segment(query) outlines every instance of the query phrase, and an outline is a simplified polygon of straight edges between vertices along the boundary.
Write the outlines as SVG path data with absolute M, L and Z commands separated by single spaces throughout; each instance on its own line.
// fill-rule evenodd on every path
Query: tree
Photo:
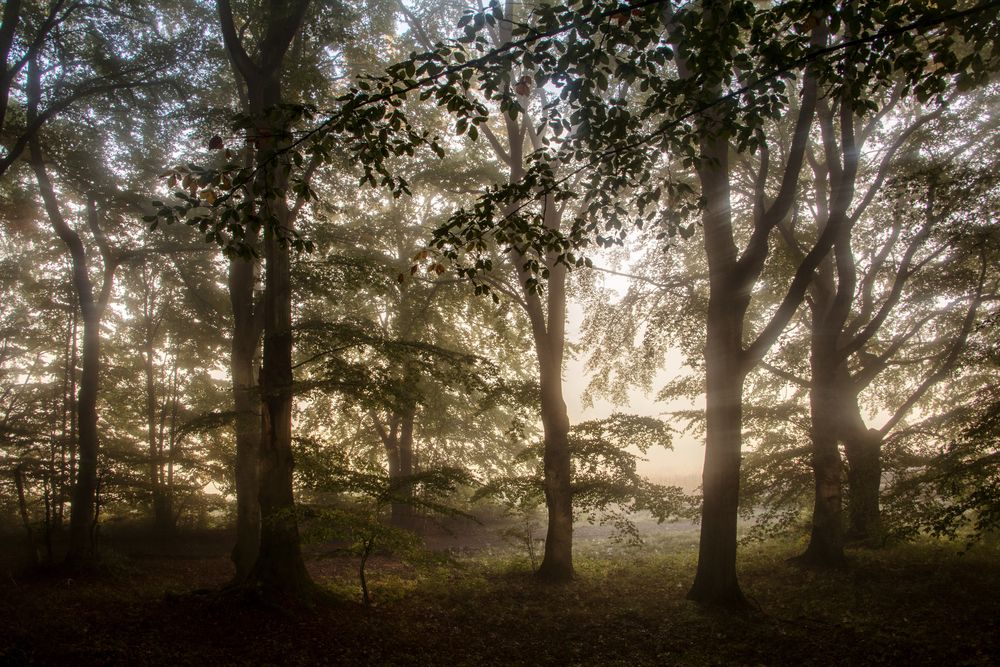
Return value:
M 114 7 L 62 2 L 49 3 L 45 10 L 33 3 L 6 3 L 0 46 L 4 56 L 2 86 L 4 130 L 14 137 L 0 163 L 0 173 L 11 174 L 8 168 L 26 150 L 44 208 L 57 237 L 64 243 L 72 259 L 75 300 L 80 309 L 83 337 L 76 424 L 79 461 L 74 475 L 69 560 L 78 561 L 87 555 L 94 516 L 98 451 L 97 406 L 100 359 L 100 321 L 110 297 L 115 271 L 124 258 L 108 237 L 108 219 L 128 197 L 129 185 L 109 176 L 104 159 L 116 160 L 107 150 L 110 132 L 84 133 L 72 137 L 62 132 L 69 117 L 79 121 L 78 106 L 86 100 L 92 120 L 114 118 L 115 107 L 126 99 L 138 107 L 152 108 L 162 100 L 146 90 L 166 84 L 179 51 L 187 51 L 188 31 L 175 31 L 169 39 L 151 27 L 161 18 L 164 26 L 172 24 L 154 8 L 132 13 L 116 11 Z M 74 191 L 102 259 L 103 282 L 97 291 L 88 272 L 91 260 L 82 236 L 70 223 L 63 200 L 69 189 Z M 89 142 L 102 152 L 90 155 L 92 174 L 75 171 L 83 161 L 78 153 L 70 160 L 62 159 Z M 66 188 L 55 185 L 49 171 L 57 160 Z M 117 135 L 120 147 L 126 150 L 134 136 L 123 132 Z M 106 127 L 122 127 L 111 121 Z
M 262 409 L 258 503 L 260 507 L 260 543 L 249 579 L 267 589 L 297 597 L 306 594 L 312 585 L 302 560 L 292 487 L 291 421 L 292 417 L 292 339 L 290 261 L 291 218 L 287 200 L 288 178 L 282 165 L 286 163 L 281 149 L 287 144 L 288 121 L 282 110 L 283 99 L 281 81 L 285 56 L 303 22 L 310 2 L 303 0 L 290 4 L 271 2 L 267 5 L 267 28 L 259 42 L 249 49 L 258 55 L 257 62 L 252 59 L 235 26 L 232 9 L 228 0 L 219 0 L 217 4 L 224 44 L 246 89 L 250 127 L 256 151 L 256 168 L 260 170 L 257 191 L 267 223 L 264 227 L 263 357 L 260 378 Z M 233 380 L 241 390 L 245 387 L 245 369 L 240 369 L 240 375 Z M 240 274 L 236 279 L 245 285 L 247 277 Z M 246 289 L 233 292 L 245 298 Z M 245 274 L 248 268 L 242 267 L 238 273 Z M 253 323 L 240 321 L 247 328 Z M 247 312 L 242 305 L 237 312 Z
M 573 487 L 570 445 L 570 423 L 564 398 L 562 374 L 566 344 L 567 267 L 559 261 L 559 252 L 549 252 L 535 259 L 516 247 L 511 247 L 501 261 L 516 278 L 517 290 L 504 289 L 503 280 L 491 282 L 493 286 L 523 308 L 528 317 L 537 360 L 541 419 L 544 436 L 543 444 L 544 494 L 548 518 L 543 558 L 537 574 L 545 579 L 560 581 L 572 579 Z M 533 89 L 534 80 L 528 71 L 518 77 L 512 65 L 504 72 L 503 97 L 517 101 L 502 112 L 505 142 L 501 142 L 488 123 L 481 126 L 498 160 L 508 169 L 508 184 L 514 185 L 522 182 L 527 168 L 525 146 L 526 139 L 531 151 L 539 151 L 548 128 L 543 119 L 534 118 L 532 98 L 538 106 L 546 104 L 545 93 L 540 89 Z M 563 219 L 566 203 L 558 203 L 552 195 L 543 194 L 537 201 L 545 227 L 557 233 L 564 225 Z M 514 3 L 508 0 L 497 25 L 491 32 L 494 48 L 500 50 L 508 48 L 513 39 Z M 533 289 L 536 271 L 546 274 L 545 292 Z M 508 207 L 507 215 L 524 206 L 524 201 L 514 201 Z
M 426 271 L 412 272 L 414 257 L 428 254 L 423 243 L 447 212 L 462 202 L 490 169 L 473 148 L 446 161 L 415 157 L 407 169 L 415 196 L 394 198 L 378 191 L 357 191 L 349 173 L 313 181 L 334 218 L 326 221 L 305 219 L 302 231 L 315 243 L 315 251 L 294 266 L 298 312 L 296 365 L 301 369 L 300 390 L 311 402 L 300 414 L 304 432 L 320 447 L 341 450 L 346 447 L 362 460 L 376 450 L 403 492 L 407 480 L 427 467 L 458 466 L 486 475 L 506 458 L 510 427 L 527 409 L 520 399 L 528 393 L 520 388 L 529 372 L 525 365 L 524 319 L 518 309 L 475 297 L 466 281 L 446 275 L 440 265 L 428 266 Z M 404 497 L 390 504 L 392 523 L 417 529 L 412 506 Z M 435 110 L 414 110 L 414 114 L 443 116 Z
M 926 381 L 918 384 L 881 429 L 868 429 L 859 409 L 857 395 L 886 367 L 905 339 L 899 338 L 884 351 L 866 349 L 906 289 L 906 283 L 944 251 L 941 246 L 922 257 L 920 251 L 934 228 L 940 228 L 943 216 L 935 201 L 936 179 L 932 176 L 922 223 L 911 233 L 903 233 L 902 211 L 896 211 L 891 234 L 867 273 L 860 276 L 848 227 L 835 242 L 833 257 L 820 266 L 811 293 L 811 368 L 809 384 L 812 417 L 813 465 L 817 485 L 812 537 L 803 559 L 825 564 L 842 562 L 842 521 L 840 512 L 841 464 L 837 443 L 843 439 L 850 468 L 851 532 L 857 537 L 877 541 L 881 532 L 878 511 L 881 441 L 931 384 L 945 378 L 958 359 L 983 296 L 981 278 L 970 299 L 961 325 L 936 357 L 937 364 Z M 832 113 L 822 122 L 826 160 L 813 159 L 816 187 L 816 209 L 822 214 L 848 216 L 852 228 L 876 194 L 898 150 L 912 134 L 941 111 L 915 117 L 891 142 L 880 160 L 879 171 L 871 176 L 872 186 L 852 209 L 850 199 L 840 202 L 821 191 L 829 182 L 830 192 L 845 188 L 853 192 L 854 186 L 837 181 L 845 176 L 835 152 L 838 140 L 828 135 L 833 129 Z M 887 295 L 877 307 L 872 292 L 880 270 L 902 234 L 906 244 Z M 859 154 L 872 125 L 856 138 L 846 136 L 840 144 Z M 847 360 L 856 353 L 860 368 L 852 373 Z M 919 305 L 910 300 L 911 317 Z M 912 328 L 904 336 L 911 337 L 918 332 Z M 785 234 L 791 244 L 795 236 Z M 851 318 L 853 306 L 858 314 Z M 950 262 L 959 260 L 952 254 Z
M 67 247 L 72 259 L 73 282 L 82 315 L 83 343 L 81 349 L 82 365 L 79 394 L 77 401 L 79 432 L 78 444 L 79 460 L 71 507 L 69 560 L 74 562 L 85 558 L 90 553 L 92 524 L 95 520 L 95 497 L 97 486 L 97 458 L 99 446 L 97 405 L 100 367 L 100 325 L 110 296 L 114 278 L 120 259 L 108 244 L 101 224 L 96 199 L 90 198 L 87 203 L 87 223 L 100 248 L 103 262 L 103 279 L 97 295 L 90 277 L 86 251 L 79 234 L 69 226 L 64 217 L 53 185 L 46 168 L 40 143 L 35 137 L 30 143 L 31 162 L 48 217 L 55 232 Z

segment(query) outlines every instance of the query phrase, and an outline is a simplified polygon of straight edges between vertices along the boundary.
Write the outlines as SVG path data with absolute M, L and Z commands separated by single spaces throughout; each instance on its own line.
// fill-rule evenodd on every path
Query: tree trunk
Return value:
M 100 357 L 100 319 L 94 302 L 86 303 L 81 299 L 83 311 L 83 342 L 81 348 L 81 371 L 77 402 L 78 412 L 77 474 L 71 497 L 70 546 L 67 560 L 78 561 L 90 555 L 92 549 L 91 530 L 95 509 L 97 485 L 97 463 L 99 444 L 97 402 L 99 387 Z M 79 270 L 85 272 L 87 267 L 81 266 Z
M 401 420 L 399 437 L 396 441 L 395 451 L 390 453 L 390 480 L 400 498 L 391 503 L 390 523 L 397 527 L 407 529 L 414 528 L 413 486 L 408 480 L 414 474 L 413 453 L 415 410 L 408 410 Z
M 258 496 L 261 429 L 261 399 L 258 392 L 255 364 L 260 337 L 260 332 L 253 306 L 255 279 L 253 261 L 234 257 L 230 260 L 229 279 L 229 290 L 233 313 L 233 329 L 230 362 L 235 422 L 236 455 L 235 468 L 235 483 L 237 504 L 236 541 L 231 556 L 236 570 L 233 583 L 242 583 L 246 581 L 256 561 L 260 538 L 260 512 Z
M 561 372 L 562 358 L 547 347 L 538 348 L 540 374 L 541 410 L 544 438 L 544 487 L 548 518 L 548 522 L 543 559 L 537 573 L 539 577 L 552 581 L 566 581 L 573 577 L 572 547 L 573 527 L 571 464 L 568 438 L 570 425 L 566 405 L 563 398 Z
M 710 300 L 707 324 L 706 367 L 706 449 L 703 476 L 703 501 L 698 565 L 694 583 L 688 594 L 689 599 L 710 604 L 741 605 L 746 603 L 736 577 L 737 526 L 741 457 L 742 398 L 744 376 L 741 366 L 740 334 L 742 317 L 734 314 L 731 301 L 725 293 L 719 295 L 713 290 Z
M 68 329 L 68 337 L 66 357 L 66 367 L 63 398 L 63 425 L 60 451 L 61 459 L 61 470 L 56 505 L 57 509 L 55 527 L 60 533 L 64 525 L 65 505 L 69 494 L 68 490 L 74 488 L 76 472 L 77 412 L 76 405 L 78 350 L 78 314 L 73 293 L 71 291 L 70 298 L 71 317 Z
M 292 347 L 290 270 L 290 249 L 276 238 L 276 230 L 269 226 L 265 231 L 266 282 L 264 300 L 264 345 L 261 377 L 262 413 L 259 501 L 261 517 L 260 545 L 251 579 L 270 591 L 299 598 L 313 586 L 302 559 L 293 492 L 293 460 L 291 444 L 291 423 L 293 403 L 291 357 Z M 271 202 L 278 222 L 287 222 L 287 212 L 280 198 Z
M 160 426 L 160 453 L 164 462 L 161 468 L 161 487 L 163 499 L 163 519 L 160 528 L 169 535 L 176 530 L 179 518 L 175 510 L 175 497 L 174 474 L 177 450 L 179 445 L 178 434 L 178 417 L 180 394 L 178 375 L 179 371 L 178 349 L 175 345 L 172 355 L 173 365 L 167 387 L 167 397 L 163 405 Z M 169 423 L 168 420 L 168 402 L 169 404 Z
M 847 425 L 843 432 L 843 439 L 848 466 L 848 522 L 847 539 L 863 543 L 867 546 L 878 547 L 884 543 L 879 500 L 881 481 L 881 457 L 882 435 L 878 430 L 867 428 L 862 417 L 856 394 L 852 394 L 849 398 L 844 398 L 847 402 L 843 411 Z
M 744 378 L 742 337 L 744 316 L 749 302 L 749 289 L 737 279 L 737 250 L 733 237 L 730 186 L 728 176 L 728 142 L 722 137 L 703 140 L 702 150 L 704 158 L 698 169 L 706 204 L 702 214 L 706 257 L 709 265 L 710 294 L 706 325 L 705 367 L 706 377 L 706 446 L 703 476 L 703 503 L 698 565 L 694 583 L 688 594 L 690 600 L 711 604 L 743 606 L 745 600 L 736 577 L 737 526 L 742 442 L 742 407 Z
M 839 413 L 837 406 L 836 360 L 835 356 L 837 336 L 823 329 L 822 321 L 815 321 L 821 314 L 814 309 L 814 327 L 811 351 L 811 374 L 810 401 L 812 454 L 811 461 L 814 474 L 814 505 L 811 534 L 807 549 L 800 557 L 801 562 L 825 566 L 835 566 L 844 563 L 841 488 L 841 460 L 839 450 Z
M 276 195 L 272 199 L 264 196 L 270 219 L 264 232 L 265 283 L 263 304 L 263 354 L 260 381 L 262 420 L 259 465 L 260 542 L 252 579 L 268 590 L 301 598 L 313 587 L 302 558 L 293 490 L 293 455 L 291 446 L 293 398 L 290 248 L 286 240 L 293 232 L 286 200 L 287 176 L 282 170 L 283 160 L 274 158 L 279 147 L 274 139 L 259 139 L 258 163 L 267 188 Z M 251 107 L 257 115 L 281 102 L 279 78 L 277 73 L 249 84 Z M 285 129 L 266 122 L 257 130 L 261 137 L 275 137 Z
M 230 0 L 216 0 L 224 42 L 234 66 L 245 83 L 247 108 L 255 121 L 258 177 L 253 190 L 266 222 L 264 228 L 265 281 L 263 307 L 263 355 L 260 381 L 261 419 L 257 502 L 260 514 L 260 537 L 253 566 L 244 581 L 259 584 L 267 593 L 303 598 L 314 588 L 302 559 L 293 490 L 293 459 L 291 441 L 293 401 L 291 292 L 289 239 L 293 232 L 286 198 L 288 186 L 288 158 L 281 153 L 286 129 L 278 108 L 282 103 L 281 77 L 286 50 L 301 27 L 309 1 L 267 2 L 267 31 L 255 48 L 259 60 L 255 63 L 243 45 L 235 26 Z M 233 554 L 238 569 L 251 558 L 244 542 L 249 542 L 253 517 L 251 499 L 244 496 L 242 533 Z M 243 459 L 242 480 L 244 487 L 251 477 L 247 459 Z M 252 443 L 247 439 L 243 454 Z
M 100 322 L 107 296 L 110 292 L 115 268 L 106 252 L 101 302 L 95 299 L 93 286 L 88 271 L 88 263 L 83 243 L 78 233 L 68 225 L 63 215 L 51 180 L 48 175 L 38 134 L 31 136 L 29 144 L 29 161 L 37 182 L 45 211 L 56 234 L 70 253 L 72 282 L 83 324 L 82 363 L 77 404 L 79 461 L 71 499 L 70 543 L 66 561 L 73 565 L 92 554 L 91 521 L 94 514 L 97 485 L 97 462 L 99 442 L 97 406 L 100 363 Z M 28 63 L 27 99 L 29 120 L 36 117 L 41 96 L 41 76 L 37 58 Z M 94 212 L 94 204 L 91 200 L 87 214 Z M 96 231 L 96 221 L 92 221 Z
M 168 505 L 162 478 L 163 454 L 163 442 L 158 426 L 154 350 L 154 343 L 152 339 L 150 318 L 153 314 L 147 309 L 146 337 L 143 354 L 145 381 L 147 432 L 149 455 L 149 477 L 153 514 L 153 525 L 156 532 L 162 534 L 169 534 L 173 527 L 172 514 Z M 148 309 L 152 306 L 147 304 Z
M 32 528 L 25 495 L 23 470 L 21 466 L 17 466 L 14 470 L 14 478 L 18 504 L 19 512 L 25 532 L 26 541 L 25 543 L 29 566 L 37 566 L 39 563 L 39 559 Z
M 78 458 L 76 474 L 71 496 L 70 541 L 66 562 L 76 563 L 88 557 L 92 553 L 91 525 L 95 509 L 95 496 L 97 485 L 97 458 L 99 444 L 97 402 L 99 386 L 101 305 L 95 300 L 92 283 L 88 274 L 86 253 L 80 237 L 66 222 L 61 213 L 52 183 L 46 171 L 40 145 L 36 137 L 30 144 L 30 158 L 47 214 L 54 229 L 69 251 L 72 264 L 72 281 L 81 313 L 83 338 L 80 355 L 81 369 L 77 402 L 78 436 L 77 440 Z

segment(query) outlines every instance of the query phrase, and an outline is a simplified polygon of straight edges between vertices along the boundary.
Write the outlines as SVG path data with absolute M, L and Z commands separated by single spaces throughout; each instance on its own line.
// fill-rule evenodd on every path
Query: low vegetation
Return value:
M 928 540 L 880 550 L 849 551 L 849 565 L 835 570 L 806 569 L 788 562 L 803 546 L 795 541 L 773 541 L 746 548 L 737 567 L 755 608 L 744 614 L 711 610 L 685 600 L 697 555 L 697 533 L 687 528 L 659 532 L 639 547 L 618 546 L 604 539 L 584 540 L 576 551 L 576 578 L 570 583 L 539 586 L 526 553 L 504 544 L 440 552 L 416 565 L 378 554 L 368 563 L 372 607 L 362 606 L 354 558 L 328 555 L 325 546 L 309 552 L 306 562 L 314 579 L 335 594 L 333 603 L 275 611 L 268 603 L 218 591 L 232 574 L 227 552 L 231 537 L 221 532 L 190 535 L 158 548 L 137 540 L 123 540 L 106 551 L 103 568 L 74 579 L 53 571 L 22 575 L 5 571 L 0 594 L 0 623 L 7 629 L 0 641 L 0 664 L 187 664 L 500 665 L 527 664 L 654 665 L 933 665 L 988 665 L 1000 658 L 1000 598 L 987 592 L 1000 590 L 1000 552 L 996 543 L 981 543 L 967 551 L 954 544 Z

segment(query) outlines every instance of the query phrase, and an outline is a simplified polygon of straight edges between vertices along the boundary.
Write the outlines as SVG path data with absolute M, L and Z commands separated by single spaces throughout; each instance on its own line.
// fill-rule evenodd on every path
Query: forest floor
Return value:
M 315 580 L 332 590 L 341 601 L 310 608 L 280 609 L 216 593 L 231 575 L 227 536 L 221 533 L 184 536 L 159 545 L 122 540 L 106 551 L 100 571 L 72 579 L 56 571 L 19 573 L 7 567 L 0 571 L 0 665 L 585 665 L 1000 665 L 1000 549 L 982 544 L 963 554 L 959 546 L 927 542 L 874 551 L 852 551 L 849 567 L 832 571 L 805 569 L 787 561 L 802 545 L 780 542 L 742 548 L 739 561 L 740 581 L 759 610 L 744 616 L 702 608 L 684 599 L 695 567 L 697 533 L 685 525 L 655 533 L 640 547 L 623 547 L 595 537 L 581 539 L 576 552 L 577 578 L 566 585 L 542 585 L 532 577 L 529 556 L 488 537 L 413 564 L 378 555 L 369 564 L 372 607 L 360 605 L 356 560 L 311 549 L 308 565 Z

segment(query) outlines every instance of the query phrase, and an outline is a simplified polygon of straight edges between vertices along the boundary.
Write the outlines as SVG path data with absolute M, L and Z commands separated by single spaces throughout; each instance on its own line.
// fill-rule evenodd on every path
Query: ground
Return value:
M 499 540 L 476 538 L 469 547 L 412 564 L 381 554 L 369 565 L 373 605 L 367 609 L 359 603 L 356 559 L 331 554 L 327 548 L 310 549 L 309 568 L 314 578 L 335 593 L 336 601 L 308 608 L 279 609 L 257 601 L 217 593 L 231 573 L 226 534 L 202 533 L 155 545 L 124 540 L 107 549 L 101 570 L 71 579 L 55 570 L 21 574 L 7 567 L 0 590 L 0 664 L 90 665 L 101 664 L 172 665 L 825 665 L 984 665 L 1000 663 L 1000 550 L 983 544 L 963 554 L 960 546 L 927 542 L 874 551 L 853 551 L 849 567 L 833 571 L 806 570 L 787 561 L 802 546 L 789 541 L 743 548 L 739 576 L 758 610 L 744 616 L 702 608 L 685 600 L 695 561 L 696 532 L 676 528 L 650 537 L 639 549 L 585 536 L 577 550 L 577 578 L 567 585 L 541 585 L 532 576 L 528 555 Z M 439 547 L 449 541 L 440 537 L 430 540 Z

